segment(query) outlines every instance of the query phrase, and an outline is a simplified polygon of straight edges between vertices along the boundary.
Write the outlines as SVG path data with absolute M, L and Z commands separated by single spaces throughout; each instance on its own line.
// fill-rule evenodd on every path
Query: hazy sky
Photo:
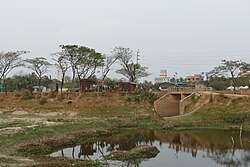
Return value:
M 140 59 L 139 63 L 149 67 L 149 72 L 153 74 L 148 78 L 151 80 L 158 75 L 161 69 L 167 69 L 171 78 L 176 71 L 182 77 L 196 73 L 210 71 L 215 66 L 219 64 L 221 59 L 236 60 L 240 59 L 250 63 L 250 0 L 0 0 L 0 51 L 28 50 L 32 52 L 23 58 L 43 56 L 50 59 L 50 54 L 61 50 L 57 45 L 64 44 L 74 44 L 81 45 L 93 48 L 102 53 L 109 55 L 112 48 L 119 46 L 128 47 L 135 51 L 140 50 Z M 108 77 L 122 78 L 114 72 L 118 64 L 117 63 Z

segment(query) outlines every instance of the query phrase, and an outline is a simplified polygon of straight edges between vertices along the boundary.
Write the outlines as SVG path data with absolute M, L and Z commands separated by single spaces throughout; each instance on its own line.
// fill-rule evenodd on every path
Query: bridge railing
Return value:
M 173 88 L 169 88 L 168 91 L 169 92 L 190 92 L 188 93 L 195 92 L 210 91 L 210 92 L 212 91 L 212 87 L 171 87 Z

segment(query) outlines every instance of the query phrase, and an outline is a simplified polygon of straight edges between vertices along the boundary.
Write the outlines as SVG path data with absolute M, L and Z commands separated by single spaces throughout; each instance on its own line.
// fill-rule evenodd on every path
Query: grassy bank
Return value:
M 248 98 L 233 98 L 225 96 L 222 94 L 211 98 L 209 102 L 203 105 L 196 104 L 203 104 L 203 99 L 194 99 L 194 103 L 187 107 L 187 115 L 167 118 L 164 119 L 157 116 L 153 109 L 153 96 L 150 94 L 141 94 L 113 93 L 97 94 L 89 93 L 85 94 L 73 93 L 58 95 L 51 94 L 35 95 L 35 97 L 24 99 L 21 94 L 12 94 L 0 97 L 0 166 L 101 166 L 100 162 L 96 162 L 75 160 L 70 160 L 66 158 L 53 158 L 46 156 L 56 150 L 77 145 L 90 138 L 97 138 L 102 136 L 106 136 L 130 129 L 183 129 L 206 128 L 228 129 L 237 128 L 242 124 L 244 130 L 250 130 L 250 123 L 249 106 L 250 102 Z M 66 103 L 70 100 L 72 104 Z M 192 112 L 195 108 L 196 112 Z
M 166 126 L 170 128 L 179 129 L 204 128 L 228 129 L 233 128 L 238 128 L 242 125 L 245 130 L 250 130 L 250 99 L 247 97 L 236 97 L 228 95 L 223 94 L 219 94 L 212 97 L 209 97 L 212 95 L 207 95 L 206 99 L 210 99 L 205 105 L 204 102 L 205 100 L 203 96 L 199 99 L 195 99 L 191 105 L 187 107 L 186 114 L 182 116 L 180 116 L 165 118 L 166 122 Z
M 152 108 L 152 97 L 145 99 L 146 95 L 122 93 L 104 93 L 100 94 L 88 93 L 83 94 L 79 93 L 67 93 L 58 95 L 52 94 L 47 94 L 23 95 L 19 93 L 14 93 L 7 96 L 1 94 L 0 99 L 0 159 L 1 157 L 0 166 L 79 166 L 89 166 L 100 166 L 99 162 L 79 161 L 74 161 L 62 158 L 52 158 L 44 156 L 54 151 L 68 146 L 73 146 L 85 140 L 85 139 L 113 134 L 122 129 L 139 128 L 148 124 L 137 120 L 142 119 L 155 117 Z M 68 101 L 73 101 L 69 105 Z

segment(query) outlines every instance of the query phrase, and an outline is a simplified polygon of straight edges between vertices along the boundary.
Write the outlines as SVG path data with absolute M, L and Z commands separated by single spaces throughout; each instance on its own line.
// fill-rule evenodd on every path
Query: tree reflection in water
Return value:
M 50 156 L 62 156 L 75 159 L 96 160 L 102 160 L 104 164 L 112 166 L 128 166 L 126 167 L 138 166 L 146 161 L 151 161 L 151 159 L 137 159 L 129 161 L 107 161 L 103 157 L 114 150 L 130 150 L 138 145 L 155 145 L 163 154 L 167 152 L 175 152 L 175 159 L 180 159 L 183 153 L 192 155 L 189 158 L 202 159 L 209 159 L 217 163 L 218 166 L 239 167 L 250 166 L 250 143 L 247 141 L 250 137 L 250 133 L 244 133 L 240 139 L 239 138 L 238 132 L 232 131 L 231 132 L 223 130 L 197 130 L 175 131 L 163 131 L 143 130 L 138 131 L 130 131 L 104 138 L 89 140 L 81 144 L 70 149 L 65 149 L 51 154 Z M 154 159 L 158 161 L 163 161 L 166 159 L 158 159 L 158 157 L 163 157 L 168 158 L 168 156 L 158 156 Z M 234 139 L 232 143 L 232 138 Z
M 226 150 L 222 151 L 216 151 L 213 155 L 209 156 L 212 159 L 217 163 L 227 167 L 249 167 L 250 165 L 250 153 L 243 153 L 245 154 L 241 156 L 243 157 L 235 156 L 234 152 L 233 154 L 231 153 L 235 151 L 229 150 Z M 240 155 L 240 150 L 239 153 Z

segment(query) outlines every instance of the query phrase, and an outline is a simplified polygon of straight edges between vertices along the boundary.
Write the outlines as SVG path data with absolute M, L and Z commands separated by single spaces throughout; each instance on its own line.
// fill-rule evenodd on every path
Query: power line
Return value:
M 140 52 L 143 53 L 150 54 L 154 53 L 163 54 L 220 54 L 233 53 L 248 52 L 250 52 L 250 50 L 236 50 L 232 51 L 227 51 L 215 52 L 203 51 L 205 52 L 201 51 L 197 51 L 187 52 L 188 51 L 178 52 L 179 51 L 175 52 L 164 52 L 166 51 L 162 52 L 149 52 L 151 51 L 147 52 Z

